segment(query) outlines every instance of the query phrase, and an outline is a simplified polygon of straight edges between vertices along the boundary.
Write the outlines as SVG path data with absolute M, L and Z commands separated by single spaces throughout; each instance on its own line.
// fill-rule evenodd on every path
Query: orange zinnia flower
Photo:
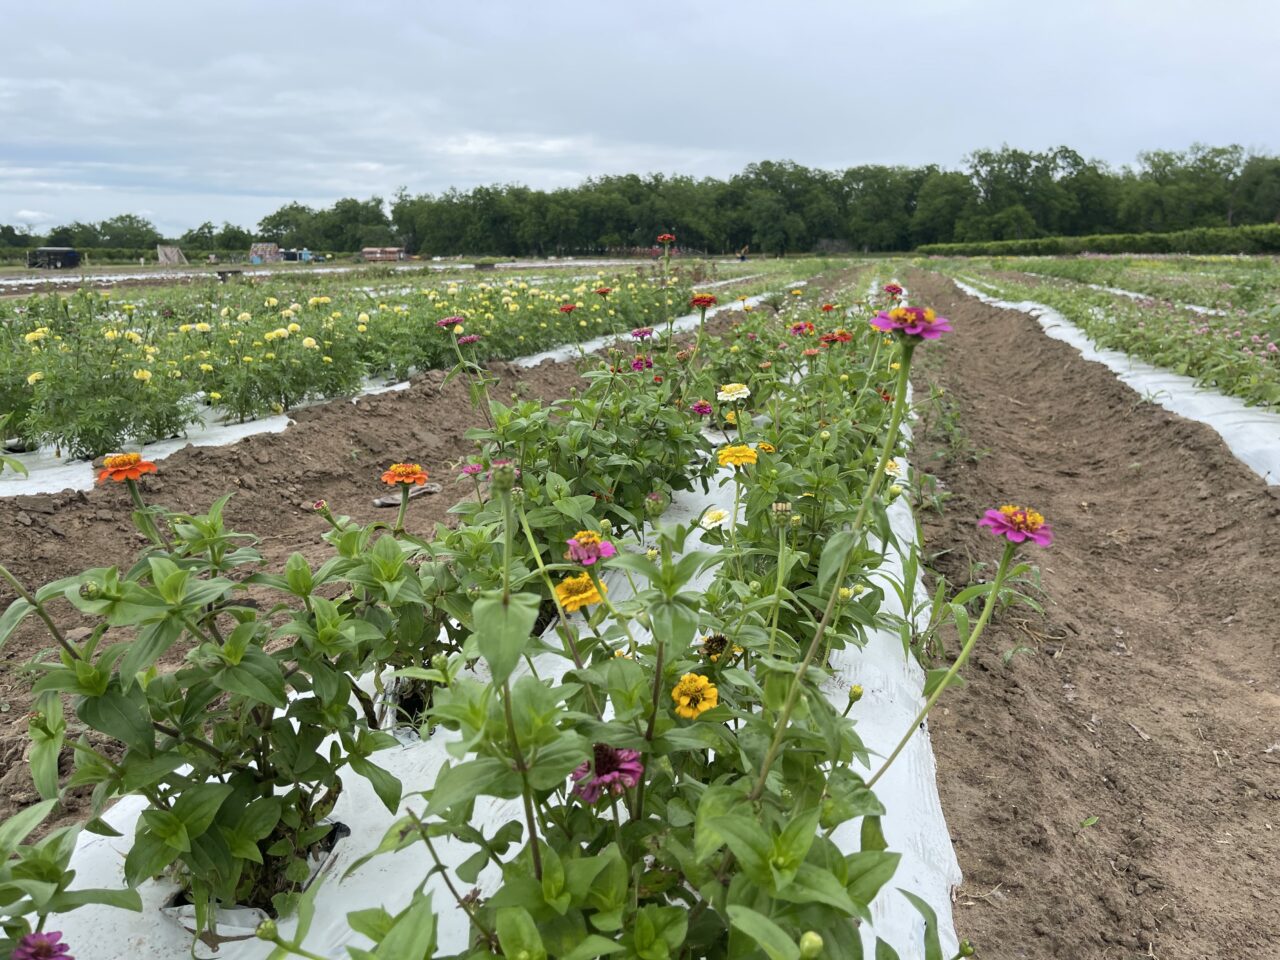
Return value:
M 109 479 L 116 482 L 139 479 L 143 474 L 157 472 L 157 466 L 152 462 L 143 460 L 140 454 L 135 452 L 106 456 L 103 461 L 103 469 L 98 476 L 99 482 Z
M 381 480 L 388 485 L 404 484 L 409 485 L 423 485 L 428 481 L 429 477 L 427 472 L 418 464 L 394 463 L 382 475 Z

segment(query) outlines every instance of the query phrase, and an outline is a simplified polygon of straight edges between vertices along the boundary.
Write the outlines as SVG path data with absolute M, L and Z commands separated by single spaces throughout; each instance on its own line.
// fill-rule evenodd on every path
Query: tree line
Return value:
M 1195 145 L 1184 151 L 1157 150 L 1142 153 L 1135 164 L 1117 168 L 1064 147 L 1038 152 L 1007 147 L 972 152 L 958 171 L 928 166 L 861 165 L 841 170 L 812 169 L 786 160 L 755 163 L 727 179 L 655 174 L 592 177 L 576 187 L 547 191 L 519 185 L 495 185 L 414 195 L 402 190 L 390 200 L 345 198 L 324 209 L 291 202 L 263 218 L 252 231 L 227 223 L 206 223 L 166 241 L 149 221 L 130 213 L 97 223 L 71 223 L 40 237 L 11 226 L 0 226 L 0 248 L 42 244 L 85 248 L 139 248 L 172 241 L 193 250 L 239 250 L 258 240 L 325 251 L 355 251 L 366 246 L 403 245 L 412 254 L 531 256 L 610 253 L 651 247 L 656 232 L 673 231 L 684 249 L 721 254 L 743 249 L 770 254 L 812 251 L 906 251 L 925 244 L 1036 239 L 1040 237 L 1159 232 L 1280 222 L 1280 157 L 1246 151 L 1242 146 Z

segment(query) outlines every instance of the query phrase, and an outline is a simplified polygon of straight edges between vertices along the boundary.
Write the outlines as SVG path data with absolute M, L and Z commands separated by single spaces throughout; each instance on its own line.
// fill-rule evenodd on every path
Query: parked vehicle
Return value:
M 67 247 L 41 247 L 27 254 L 27 266 L 31 268 L 48 268 L 55 269 L 74 268 L 80 265 L 81 254 L 73 248 Z

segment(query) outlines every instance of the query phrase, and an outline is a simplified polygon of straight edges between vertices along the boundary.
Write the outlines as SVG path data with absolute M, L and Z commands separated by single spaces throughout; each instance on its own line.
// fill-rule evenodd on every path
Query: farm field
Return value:
M 1280 407 L 1280 271 L 1274 258 L 1055 259 L 1034 258 L 1023 261 L 995 260 L 951 261 L 942 268 L 953 276 L 978 282 L 984 291 L 1012 301 L 1030 300 L 1057 309 L 1096 343 L 1193 379 L 1205 386 L 1265 409 Z
M 0 384 L 22 436 L 92 458 L 105 475 L 93 490 L 0 499 L 0 520 L 22 546 L 2 554 L 0 681 L 0 817 L 38 810 L 42 837 L 145 798 L 124 872 L 152 907 L 160 871 L 190 890 L 195 925 L 212 928 L 206 902 L 243 902 L 281 915 L 226 956 L 309 955 L 336 956 L 346 943 L 437 942 L 441 955 L 622 956 L 917 957 L 1011 957 L 1262 956 L 1280 940 L 1280 910 L 1266 892 L 1280 879 L 1280 859 L 1269 842 L 1274 703 L 1280 672 L 1268 634 L 1280 521 L 1277 496 L 1206 427 L 1169 415 L 1041 331 L 1032 318 L 964 296 L 950 277 L 969 277 L 1002 297 L 1051 303 L 1094 338 L 1266 409 L 1277 406 L 1271 262 L 1204 265 L 1227 286 L 1210 316 L 1168 304 L 1187 264 L 1092 267 L 1092 261 L 788 262 L 695 278 L 682 270 L 560 278 L 517 273 L 416 282 L 310 279 L 8 301 Z M 303 892 L 304 875 L 342 793 L 363 795 L 395 822 L 373 863 L 428 888 L 380 903 L 342 902 L 341 936 L 315 907 L 349 875 L 336 869 Z M 934 744 L 941 808 L 964 878 L 953 903 L 908 900 L 920 852 L 899 845 L 898 749 Z M 103 457 L 177 430 L 213 401 L 232 420 L 290 411 L 287 431 L 171 454 L 148 473 Z M 898 694 L 864 657 L 884 637 L 924 688 Z M 413 743 L 449 759 L 426 787 L 387 772 Z M 616 344 L 527 368 L 511 360 L 606 333 Z M 922 712 L 868 752 L 877 717 L 896 697 Z M 371 377 L 409 381 L 406 389 L 348 399 Z M 336 856 L 357 877 L 371 848 Z M 1148 302 L 1084 285 L 1143 287 Z M 698 320 L 680 334 L 663 328 L 690 311 Z M 45 852 L 56 879 L 71 850 Z M 132 420 L 107 424 L 102 409 L 125 409 Z M 920 528 L 902 532 L 907 505 Z

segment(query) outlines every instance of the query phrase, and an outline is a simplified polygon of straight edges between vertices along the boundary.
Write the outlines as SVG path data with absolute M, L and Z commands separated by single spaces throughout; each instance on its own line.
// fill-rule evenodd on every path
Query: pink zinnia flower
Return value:
M 882 288 L 884 292 L 892 297 L 899 297 L 903 292 L 903 288 L 899 285 L 895 283 L 889 283 Z
M 471 334 L 460 337 L 458 340 L 459 345 L 469 345 L 478 342 L 481 338 L 481 336 L 476 334 Z
M 460 468 L 463 475 L 470 476 L 475 476 L 481 473 L 483 469 L 482 464 L 476 463 L 467 463 Z
M 601 560 L 610 558 L 616 555 L 616 549 L 612 543 L 603 539 L 596 531 L 579 531 L 575 536 L 567 541 L 568 549 L 567 558 L 584 566 L 590 566 Z
M 456 325 L 466 323 L 465 318 L 460 316 L 450 316 L 441 319 L 436 322 L 436 326 L 440 328 L 451 328 Z
M 1032 509 L 1013 505 L 1006 505 L 996 509 L 988 510 L 977 525 L 991 529 L 994 535 L 1002 537 L 1015 544 L 1029 540 L 1040 546 L 1050 546 L 1053 541 L 1053 530 L 1041 514 Z
M 585 804 L 595 804 L 606 792 L 614 797 L 620 795 L 627 789 L 637 786 L 645 771 L 638 750 L 616 749 L 603 744 L 595 744 L 593 761 L 587 761 L 572 772 L 571 777 L 577 784 L 572 790 Z
M 880 312 L 870 321 L 872 326 L 885 332 L 897 332 L 907 336 L 918 337 L 922 339 L 938 339 L 944 333 L 953 331 L 948 319 L 937 315 L 932 309 L 917 307 L 898 307 L 886 312 Z
M 653 367 L 653 363 L 651 359 L 643 355 L 637 355 L 630 364 L 633 371 L 639 371 Z
M 709 416 L 713 412 L 713 408 L 711 404 L 704 400 L 699 400 L 692 403 L 691 410 L 701 416 Z
M 62 933 L 57 931 L 29 933 L 21 938 L 11 954 L 12 960 L 75 960 L 69 953 L 69 945 L 61 941 Z
M 632 338 L 643 341 L 653 336 L 654 330 L 652 327 L 641 327 L 632 330 L 630 334 Z

